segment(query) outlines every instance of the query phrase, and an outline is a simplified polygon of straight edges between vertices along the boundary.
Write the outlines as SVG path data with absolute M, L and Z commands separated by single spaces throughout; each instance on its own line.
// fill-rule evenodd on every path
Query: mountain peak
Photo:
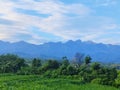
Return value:
M 30 44 L 30 43 L 23 41 L 20 41 L 12 43 L 15 44 L 22 44 L 20 45 Z
M 108 44 L 99 43 L 95 43 L 91 41 L 83 41 L 79 40 L 73 41 L 74 40 L 70 40 L 64 43 L 60 42 L 50 42 L 39 45 L 31 44 L 24 41 L 21 41 L 13 43 L 8 43 L 8 41 L 6 45 L 6 42 L 2 41 L 0 41 L 0 54 L 11 53 L 11 54 L 15 54 L 20 56 L 29 58 L 33 57 L 46 58 L 55 58 L 59 59 L 64 56 L 66 56 L 71 59 L 72 59 L 77 52 L 82 53 L 86 55 L 90 55 L 94 61 L 107 62 L 120 62 L 119 59 L 120 61 L 120 45 L 109 45 L 109 47 L 107 46 Z

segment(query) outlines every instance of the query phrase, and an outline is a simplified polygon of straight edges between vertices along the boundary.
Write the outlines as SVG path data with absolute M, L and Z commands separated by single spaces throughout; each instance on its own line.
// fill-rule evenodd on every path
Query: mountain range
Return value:
M 61 42 L 50 42 L 38 45 L 28 43 L 23 41 L 11 43 L 9 42 L 0 41 L 0 54 L 8 54 L 6 53 L 15 54 L 25 58 L 35 58 L 33 57 L 42 58 L 46 58 L 44 59 L 52 58 L 59 59 L 63 57 L 63 56 L 67 56 L 69 59 L 73 59 L 76 53 L 80 53 L 86 55 L 88 55 L 92 57 L 93 61 L 106 62 L 113 63 L 120 63 L 120 45 L 105 44 L 101 43 L 97 43 L 90 41 L 84 41 L 78 40 L 74 41 L 70 40 L 68 41 L 63 43 Z

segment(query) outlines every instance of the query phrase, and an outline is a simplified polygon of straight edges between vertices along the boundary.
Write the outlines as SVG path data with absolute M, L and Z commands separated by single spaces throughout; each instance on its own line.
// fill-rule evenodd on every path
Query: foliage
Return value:
M 87 64 L 91 63 L 91 59 L 93 59 L 89 56 L 86 56 L 85 58 L 85 62 L 86 66 Z
M 37 75 L 1 75 L 0 78 L 0 90 L 119 90 L 119 89 L 109 86 L 105 86 L 94 84 L 87 84 L 83 83 L 80 79 L 72 79 L 65 77 L 67 79 L 61 78 L 44 78 Z
M 62 62 L 60 62 L 56 60 L 46 60 L 44 64 L 43 64 L 41 59 L 38 59 L 34 58 L 30 64 L 26 63 L 25 59 L 19 57 L 15 55 L 8 54 L 6 55 L 1 55 L 0 58 L 0 73 L 14 73 L 20 75 L 40 75 L 44 77 L 51 78 L 57 78 L 63 76 L 61 77 L 73 78 L 78 77 L 76 78 L 81 78 L 82 82 L 89 83 L 93 83 L 97 84 L 108 85 L 118 87 L 120 87 L 120 72 L 116 72 L 118 71 L 114 68 L 102 66 L 101 64 L 97 62 L 92 62 L 91 64 L 91 59 L 93 59 L 89 56 L 86 56 L 83 60 L 83 55 L 81 55 L 77 54 L 76 57 L 77 57 L 76 60 L 80 61 L 79 66 L 78 64 L 76 68 L 76 65 L 74 63 L 70 63 L 67 57 L 63 57 L 62 60 Z
M 32 67 L 35 68 L 36 66 L 36 68 L 41 66 L 41 60 L 39 59 L 34 58 L 32 62 Z
M 13 72 L 14 73 L 21 69 L 21 67 L 25 66 L 25 60 L 23 58 L 19 58 L 19 57 L 15 55 L 8 54 L 6 55 L 1 55 L 0 58 L 0 72 L 3 73 L 8 73 Z
M 43 67 L 43 70 L 47 71 L 48 70 L 53 70 L 59 68 L 59 62 L 55 60 L 49 60 L 43 65 L 42 69 Z

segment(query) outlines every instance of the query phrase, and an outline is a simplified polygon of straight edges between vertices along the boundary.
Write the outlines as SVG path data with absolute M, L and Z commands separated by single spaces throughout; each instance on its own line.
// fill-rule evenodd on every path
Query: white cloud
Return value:
M 94 10 L 92 10 L 88 7 L 80 3 L 75 4 L 65 4 L 59 1 L 51 0 L 41 0 L 40 2 L 33 0 L 20 0 L 16 1 L 8 0 L 1 0 L 0 3 L 0 18 L 3 19 L 8 20 L 12 22 L 12 26 L 11 24 L 0 24 L 0 38 L 1 40 L 16 41 L 23 40 L 34 43 L 41 43 L 47 41 L 58 40 L 58 36 L 62 41 L 71 39 L 74 40 L 78 39 L 87 40 L 92 40 L 96 41 L 96 38 L 98 38 L 102 35 L 105 35 L 109 30 L 113 30 L 119 27 L 117 25 L 111 18 L 96 16 L 92 16 L 92 12 L 93 14 Z M 38 33 L 42 33 L 41 32 L 49 33 L 50 34 L 55 36 L 57 37 L 53 39 L 50 39 L 50 36 L 43 37 Z M 28 12 L 30 10 L 34 11 L 41 15 L 35 15 L 27 14 L 27 10 Z M 37 27 L 39 30 L 39 32 L 32 31 L 31 32 L 30 27 Z M 24 13 L 17 11 L 17 9 L 26 10 L 26 12 Z M 29 36 L 27 39 L 24 39 L 24 37 L 19 37 L 24 35 Z M 48 15 L 47 17 L 42 17 L 41 14 Z
M 99 6 L 111 6 L 112 4 L 112 6 L 117 4 L 117 1 L 119 0 L 96 0 L 96 5 Z

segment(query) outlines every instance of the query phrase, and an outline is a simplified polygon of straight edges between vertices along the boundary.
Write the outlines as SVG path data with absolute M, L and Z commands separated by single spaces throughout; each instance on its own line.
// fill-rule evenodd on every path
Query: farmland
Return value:
M 93 84 L 89 84 L 91 83 L 87 84 L 86 82 L 86 84 L 81 81 L 80 79 L 76 79 L 62 78 L 44 78 L 38 75 L 19 75 L 3 74 L 5 75 L 0 75 L 0 90 L 120 90 L 118 89 L 113 87 L 101 85 Z

